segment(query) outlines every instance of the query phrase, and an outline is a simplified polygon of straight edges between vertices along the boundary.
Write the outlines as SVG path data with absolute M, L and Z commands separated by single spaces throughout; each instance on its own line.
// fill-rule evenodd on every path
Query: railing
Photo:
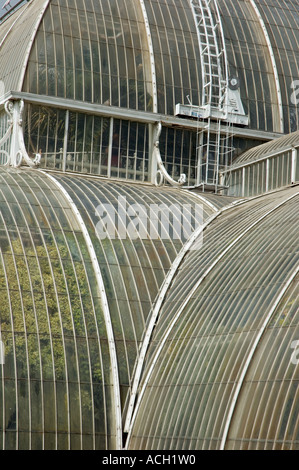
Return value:
M 139 158 L 135 155 L 128 155 L 120 154 L 118 161 L 116 166 L 109 165 L 107 159 L 107 155 L 97 152 L 86 151 L 67 152 L 65 156 L 62 148 L 57 152 L 46 152 L 42 154 L 41 167 L 43 168 L 74 172 L 104 176 L 108 176 L 108 172 L 110 177 L 117 177 L 123 179 L 143 181 L 148 181 L 148 168 L 147 161 Z

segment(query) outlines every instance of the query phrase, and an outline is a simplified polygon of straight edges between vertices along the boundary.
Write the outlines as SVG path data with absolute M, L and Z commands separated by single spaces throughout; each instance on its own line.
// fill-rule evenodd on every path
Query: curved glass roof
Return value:
M 269 34 L 271 38 L 272 47 L 278 72 L 282 96 L 283 110 L 283 114 L 285 125 L 285 132 L 293 132 L 298 129 L 299 120 L 298 109 L 298 104 L 293 102 L 293 83 L 298 80 L 298 55 L 299 41 L 298 37 L 299 13 L 299 5 L 298 0 L 283 2 L 276 0 L 269 2 L 258 0 L 257 3 Z
M 0 0 L 0 22 L 2 21 L 9 16 L 17 9 L 24 4 L 27 0 Z
M 20 8 L 5 21 L 1 24 L 0 31 L 0 71 L 0 80 L 4 83 L 5 91 L 20 91 L 22 88 L 24 72 L 24 67 L 26 67 L 26 62 L 32 46 L 32 41 L 34 38 L 40 17 L 45 7 L 45 0 L 35 0 L 35 2 L 29 2 Z
M 91 267 L 91 260 L 79 225 L 73 215 L 65 198 L 45 175 L 14 170 L 0 170 L 0 280 L 1 302 L 1 340 L 5 346 L 5 365 L 0 367 L 1 385 L 0 430 L 5 437 L 0 444 L 6 449 L 47 449 L 96 448 L 115 447 L 116 435 L 114 414 L 111 408 L 114 384 L 110 373 L 111 365 L 106 328 L 95 275 Z
M 299 145 L 299 131 L 295 132 L 274 140 L 270 142 L 253 148 L 245 152 L 238 157 L 234 162 L 232 169 L 234 166 L 238 166 L 243 163 L 257 160 L 271 153 L 277 152 L 278 153 L 286 149 L 290 149 L 291 147 Z
M 298 188 L 293 188 L 247 202 L 221 214 L 208 227 L 200 250 L 192 251 L 186 256 L 165 299 L 147 356 L 145 369 L 138 392 L 138 400 L 128 442 L 128 449 L 178 449 L 183 450 L 206 449 L 299 449 L 298 404 L 298 367 L 291 362 L 292 342 L 299 336 L 298 297 Z
M 275 129 L 279 128 L 279 115 L 284 118 L 284 133 L 292 132 L 298 129 L 298 109 L 291 100 L 292 94 L 292 82 L 298 79 L 297 61 L 299 44 L 298 39 L 298 1 L 290 2 L 273 1 L 269 2 L 261 1 L 221 1 L 218 2 L 222 12 L 225 31 L 227 38 L 230 74 L 238 76 L 242 84 L 240 88 L 242 99 L 250 117 L 250 127 L 255 128 Z M 275 84 L 274 67 L 277 71 L 277 82 Z M 276 108 L 276 113 L 272 111 Z
M 129 409 L 131 394 L 137 384 L 137 402 L 128 432 L 128 449 L 158 449 L 235 448 L 244 447 L 244 438 L 252 448 L 296 447 L 298 443 L 294 421 L 296 412 L 295 399 L 296 369 L 288 363 L 298 331 L 297 254 L 298 191 L 296 187 L 248 201 L 169 188 L 156 188 L 146 185 L 107 181 L 103 179 L 31 170 L 1 169 L 0 192 L 0 265 L 1 317 L 0 341 L 5 347 L 5 364 L 0 367 L 0 389 L 1 399 L 0 428 L 6 435 L 1 441 L 5 449 L 110 449 L 122 447 L 121 430 Z M 137 237 L 132 227 L 122 235 L 122 222 L 113 218 L 113 214 L 122 217 L 122 210 L 158 207 L 182 206 L 173 219 L 160 219 L 161 226 L 173 233 L 171 237 L 154 236 L 147 226 L 143 236 Z M 193 250 L 190 239 L 175 236 L 179 214 L 191 225 L 195 222 L 192 206 L 199 203 L 202 208 L 203 245 Z M 271 427 L 268 418 L 258 406 L 260 394 L 273 402 L 274 416 L 287 422 L 274 430 L 284 438 L 270 437 Z M 98 225 L 104 209 L 110 217 L 109 229 L 104 237 L 99 236 Z M 135 374 L 140 352 L 144 347 L 146 354 L 140 377 Z M 242 414 L 249 405 L 255 412 L 255 424 Z M 269 351 L 276 370 L 265 364 L 263 350 Z M 257 441 L 252 437 L 260 422 L 264 423 Z M 257 396 L 249 374 L 258 377 Z M 277 383 L 276 394 L 270 387 L 274 379 Z M 278 368 L 283 354 L 285 368 Z M 235 392 L 241 384 L 235 407 Z M 246 389 L 253 394 L 248 403 Z M 145 225 L 145 219 L 138 219 L 140 226 Z
M 224 36 L 229 75 L 238 77 L 242 101 L 250 127 L 231 127 L 230 117 L 209 116 L 202 122 L 177 113 L 177 103 L 200 105 L 205 79 L 202 31 L 196 27 L 196 12 L 186 0 L 31 0 L 23 3 L 0 24 L 0 448 L 6 449 L 192 450 L 199 449 L 299 449 L 298 390 L 299 310 L 298 263 L 298 106 L 294 104 L 297 95 L 299 12 L 299 1 L 217 0 Z M 247 151 L 221 169 L 221 180 L 201 179 L 201 170 L 218 168 L 233 130 L 239 151 L 266 140 L 282 137 Z M 165 170 L 170 185 L 157 180 Z M 203 154 L 204 145 L 220 154 Z M 176 184 L 186 175 L 185 187 Z M 38 169 L 32 161 L 42 158 Z M 20 166 L 25 161 L 31 168 Z
M 191 195 L 171 190 L 157 191 L 151 187 L 135 186 L 130 185 L 64 176 L 58 174 L 54 176 L 61 183 L 77 206 L 89 231 L 97 255 L 104 280 L 113 326 L 119 363 L 120 383 L 123 402 L 124 407 L 133 372 L 135 362 L 148 318 L 159 290 L 172 264 L 183 245 L 182 240 L 178 239 L 152 238 L 149 232 L 144 239 L 137 238 L 113 239 L 114 231 L 111 239 L 106 238 L 102 240 L 96 236 L 96 228 L 99 221 L 99 217 L 96 212 L 98 207 L 103 204 L 113 205 L 119 214 L 122 207 L 124 211 L 128 205 L 135 204 L 143 205 L 148 213 L 152 205 L 169 207 L 174 204 L 198 203 L 204 206 L 204 219 L 214 212 L 211 207 L 204 202 Z M 118 224 L 119 220 L 112 220 L 115 230 L 119 230 Z
M 1 368 L 0 391 L 1 396 L 0 429 L 5 432 L 4 448 L 58 448 L 108 449 L 119 447 L 118 425 L 125 410 L 139 348 L 157 295 L 173 263 L 184 244 L 184 236 L 176 233 L 181 224 L 195 225 L 193 205 L 200 204 L 204 221 L 217 211 L 214 205 L 204 198 L 176 189 L 158 189 L 144 185 L 129 185 L 84 177 L 56 174 L 49 176 L 41 171 L 2 169 L 0 177 L 0 264 L 1 318 L 0 339 L 5 345 L 5 365 Z M 108 232 L 105 238 L 100 237 L 97 226 L 102 214 L 98 208 L 114 207 L 120 215 L 119 205 L 138 208 L 138 204 L 146 209 L 177 206 L 181 207 L 175 217 L 182 215 L 181 221 L 161 216 L 161 224 L 170 234 L 169 238 L 145 230 L 145 234 L 136 238 L 134 231 L 120 235 L 121 228 L 116 218 L 114 227 L 118 232 Z M 231 198 L 223 198 L 224 205 Z
M 31 0 L 1 24 L 0 37 L 5 38 L 1 46 L 0 71 L 7 90 L 24 91 L 40 95 L 54 96 L 144 111 L 151 111 L 173 115 L 177 103 L 187 103 L 187 95 L 195 106 L 200 102 L 199 91 L 201 87 L 200 53 L 196 28 L 191 6 L 188 2 L 168 0 L 164 2 L 131 0 L 124 2 L 119 0 L 107 1 L 92 0 L 88 2 L 79 0 L 75 3 L 69 0 Z M 263 2 L 238 0 L 226 2 L 219 0 L 219 7 L 223 23 L 230 74 L 238 76 L 243 104 L 250 117 L 250 128 L 263 130 L 281 132 L 281 118 L 284 122 L 284 133 L 298 129 L 298 109 L 293 103 L 291 86 L 297 78 L 298 32 L 298 2 L 288 3 L 275 2 L 270 5 Z M 155 106 L 155 86 L 157 90 L 157 110 Z
M 279 124 L 277 121 L 278 109 L 278 99 L 273 72 L 269 55 L 268 45 L 261 29 L 261 25 L 251 2 L 230 0 L 230 1 L 220 1 L 219 6 L 221 10 L 225 35 L 227 39 L 227 50 L 229 66 L 229 75 L 238 77 L 241 83 L 240 90 L 244 107 L 246 112 L 250 117 L 250 127 L 255 128 L 262 128 L 268 130 L 279 129 Z

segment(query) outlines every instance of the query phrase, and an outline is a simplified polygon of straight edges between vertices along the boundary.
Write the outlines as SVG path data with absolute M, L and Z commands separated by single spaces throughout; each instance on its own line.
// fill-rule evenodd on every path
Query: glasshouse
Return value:
M 0 449 L 7 450 L 271 450 L 299 450 L 299 65 L 299 0 L 0 0 Z

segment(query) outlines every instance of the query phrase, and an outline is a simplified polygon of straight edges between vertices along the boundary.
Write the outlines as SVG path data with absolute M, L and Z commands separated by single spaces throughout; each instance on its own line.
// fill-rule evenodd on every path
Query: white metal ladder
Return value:
M 197 129 L 197 142 L 196 146 L 197 156 L 197 185 L 213 187 L 217 191 L 219 184 L 219 172 L 230 165 L 233 151 L 233 123 L 228 120 L 228 64 L 223 29 L 217 0 L 190 0 L 196 23 L 200 51 L 202 74 L 202 98 L 201 109 L 205 111 L 206 126 Z

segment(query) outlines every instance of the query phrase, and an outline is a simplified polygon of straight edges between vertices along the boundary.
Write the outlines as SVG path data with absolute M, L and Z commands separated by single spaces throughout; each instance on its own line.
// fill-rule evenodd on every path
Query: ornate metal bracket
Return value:
M 22 124 L 23 121 L 22 116 L 23 116 L 24 104 L 23 100 L 18 101 L 7 101 L 4 107 L 5 111 L 9 118 L 8 121 L 9 126 L 4 136 L 0 141 L 0 154 L 4 154 L 6 158 L 6 166 L 11 166 L 16 168 L 20 167 L 24 163 L 33 168 L 37 167 L 40 163 L 41 158 L 41 154 L 36 154 L 35 158 L 31 159 L 28 154 L 25 147 Z M 1 147 L 10 140 L 9 151 L 1 149 Z
M 160 152 L 159 143 L 159 139 L 162 130 L 162 126 L 161 122 L 156 124 L 154 131 L 154 139 L 153 156 L 156 160 L 159 168 L 156 174 L 155 181 L 155 186 L 161 186 L 165 180 L 173 186 L 180 187 L 186 182 L 186 175 L 181 173 L 179 180 L 175 181 L 168 173 L 163 163 Z

